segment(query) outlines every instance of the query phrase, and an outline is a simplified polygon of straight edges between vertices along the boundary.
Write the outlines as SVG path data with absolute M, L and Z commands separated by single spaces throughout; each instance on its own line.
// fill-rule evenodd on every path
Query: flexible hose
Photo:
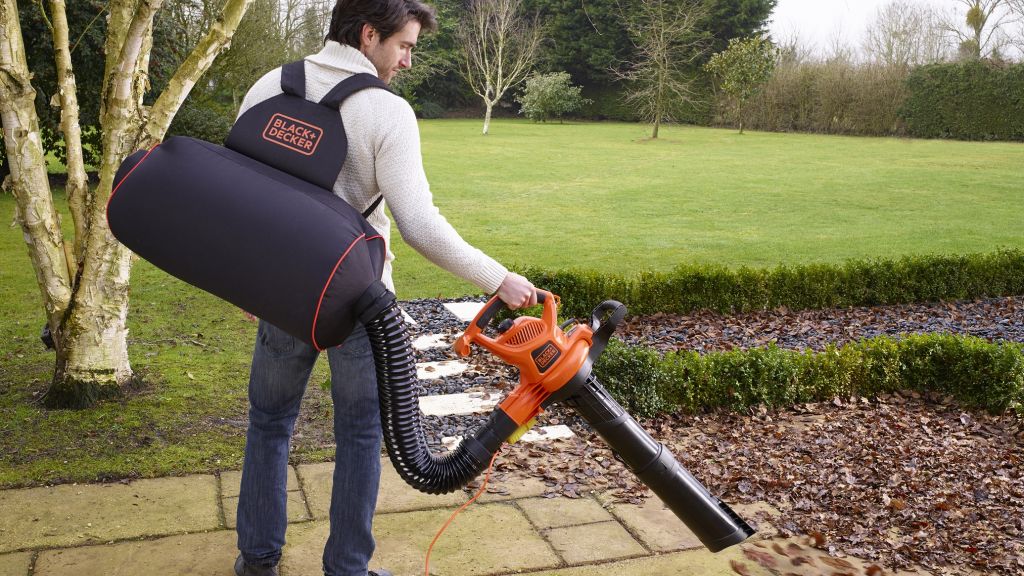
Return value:
M 414 355 L 406 325 L 392 294 L 390 300 L 377 308 L 382 308 L 365 326 L 374 355 L 384 442 L 395 469 L 406 482 L 418 490 L 431 494 L 443 494 L 459 489 L 481 474 L 515 426 L 499 409 L 492 413 L 491 420 L 479 429 L 474 437 L 466 437 L 455 451 L 438 457 L 430 453 L 420 421 L 419 399 L 416 393 L 417 376 Z

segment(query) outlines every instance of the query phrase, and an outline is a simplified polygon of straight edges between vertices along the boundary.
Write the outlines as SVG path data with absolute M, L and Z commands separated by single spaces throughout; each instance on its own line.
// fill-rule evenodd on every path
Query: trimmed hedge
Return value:
M 911 136 L 926 138 L 950 138 L 970 140 L 1024 140 L 1024 64 L 1005 65 L 984 61 L 969 61 L 960 63 L 928 65 L 915 69 L 906 81 L 908 95 L 899 112 Z
M 1000 413 L 1010 410 L 1024 417 L 1024 346 L 1014 343 L 993 344 L 979 338 L 944 334 L 924 334 L 900 338 L 878 337 L 819 352 L 786 350 L 774 347 L 702 355 L 691 351 L 670 352 L 662 356 L 652 349 L 626 346 L 614 340 L 596 364 L 595 375 L 621 404 L 634 416 L 647 417 L 676 412 L 694 413 L 713 408 L 742 409 L 758 405 L 781 407 L 836 398 L 869 397 L 906 390 L 950 395 L 963 405 Z
M 650 272 L 628 277 L 587 271 L 550 271 L 534 268 L 519 270 L 535 284 L 561 296 L 561 313 L 566 316 L 586 317 L 597 304 L 608 299 L 622 301 L 634 316 L 660 312 L 684 314 L 703 309 L 726 313 L 744 312 L 785 307 L 794 310 L 857 306 L 886 305 L 1024 294 L 1024 250 L 1004 249 L 988 254 L 909 256 L 894 260 L 852 260 L 839 264 L 814 264 L 763 269 L 740 268 L 736 270 L 714 265 L 683 265 L 667 273 Z

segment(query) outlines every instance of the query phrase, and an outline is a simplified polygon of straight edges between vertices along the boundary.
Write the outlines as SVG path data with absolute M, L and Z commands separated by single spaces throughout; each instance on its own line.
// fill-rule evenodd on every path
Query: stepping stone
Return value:
M 460 374 L 469 367 L 465 362 L 454 361 L 449 361 L 418 363 L 416 365 L 417 373 L 417 377 L 422 380 L 432 380 Z
M 406 323 L 413 326 L 418 325 L 418 322 L 409 315 L 404 309 L 400 309 L 404 319 Z
M 523 435 L 519 442 L 536 443 L 541 443 L 561 439 L 572 438 L 574 434 L 571 429 L 564 425 L 551 426 L 535 428 Z M 452 437 L 443 437 L 441 441 L 443 445 L 450 451 L 455 450 L 462 441 L 463 436 L 456 436 Z
M 464 322 L 469 322 L 473 320 L 486 303 L 484 302 L 456 302 L 454 303 L 447 303 L 443 304 L 445 308 L 449 310 L 454 315 Z
M 419 397 L 420 407 L 423 414 L 429 416 L 442 416 L 465 415 L 490 412 L 502 397 L 498 394 L 490 394 L 486 400 L 481 393 L 461 394 L 438 395 Z
M 443 334 L 432 334 L 417 337 L 412 343 L 413 348 L 419 351 L 436 348 L 444 348 L 449 346 L 448 336 Z

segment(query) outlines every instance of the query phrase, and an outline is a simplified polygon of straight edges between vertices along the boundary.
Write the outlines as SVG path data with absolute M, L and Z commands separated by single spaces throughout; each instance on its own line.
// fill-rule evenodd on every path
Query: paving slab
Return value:
M 426 350 L 436 348 L 444 348 L 449 346 L 449 335 L 441 334 L 429 334 L 425 335 L 422 335 L 413 340 L 412 345 L 415 350 Z
M 668 552 L 682 550 L 703 548 L 703 544 L 675 515 L 658 497 L 651 497 L 640 505 L 613 502 L 613 498 L 607 493 L 599 495 L 599 499 L 615 517 L 616 517 L 650 549 L 657 552 Z
M 506 501 L 516 499 L 537 497 L 547 492 L 548 487 L 544 482 L 536 478 L 520 478 L 512 476 L 504 480 L 491 479 L 485 492 L 478 500 L 479 503 Z M 473 495 L 478 490 L 472 490 Z
M 704 550 L 694 550 L 624 561 L 530 573 L 521 576 L 737 576 L 731 566 L 731 562 L 744 560 L 743 552 L 735 547 L 714 555 Z M 768 576 L 773 573 L 765 569 L 754 566 L 748 571 L 749 576 Z
M 0 491 L 0 552 L 36 548 L 77 545 L 145 536 L 157 536 L 192 531 L 216 529 L 220 526 L 216 478 L 210 475 L 139 480 L 128 484 L 71 485 Z
M 295 491 L 289 491 L 287 494 L 287 514 L 289 523 L 307 521 L 312 519 L 307 509 L 306 503 L 301 492 Z M 229 497 L 223 499 L 225 523 L 226 528 L 232 529 L 236 528 L 238 497 Z
M 463 322 L 469 322 L 473 320 L 486 303 L 482 302 L 454 302 L 450 303 L 444 303 L 443 306 Z
M 560 556 L 569 564 L 587 563 L 641 556 L 647 554 L 647 550 L 636 541 L 618 522 L 613 520 L 605 522 L 551 529 L 544 532 L 544 536 Z
M 503 399 L 499 392 L 486 394 L 480 393 L 461 393 L 442 395 L 423 396 L 418 399 L 421 412 L 426 416 L 442 416 L 465 415 L 490 412 Z
M 533 498 L 518 500 L 517 504 L 522 508 L 534 525 L 541 529 L 555 528 L 609 521 L 615 520 L 612 516 L 599 502 L 592 498 L 572 499 L 560 497 L 556 498 Z
M 212 532 L 167 537 L 153 540 L 124 542 L 111 545 L 93 546 L 43 551 L 37 560 L 34 576 L 80 576 L 85 575 L 120 576 L 163 575 L 186 576 L 233 576 L 233 562 L 237 556 L 236 537 L 234 531 L 220 530 Z
M 393 467 L 389 459 L 385 458 L 382 462 L 381 486 L 378 495 L 377 514 L 436 508 L 455 508 L 466 502 L 469 498 L 463 491 L 442 495 L 432 495 L 419 492 L 403 481 Z M 326 519 L 329 513 L 334 463 L 327 463 L 299 466 L 299 471 L 309 507 L 314 519 Z
M 469 364 L 456 360 L 444 360 L 446 361 L 416 363 L 417 377 L 422 380 L 428 380 L 439 379 L 460 374 L 469 368 Z
M 220 473 L 222 496 L 226 498 L 239 496 L 241 478 L 241 471 L 228 471 Z M 287 477 L 287 491 L 297 491 L 301 489 L 297 478 L 295 468 L 289 465 Z
M 19 553 L 0 555 L 0 576 L 28 576 L 31 562 L 32 553 L 27 552 Z
M 473 505 L 457 517 L 441 537 L 432 552 L 430 564 L 431 573 L 440 576 L 478 576 L 488 574 L 502 574 L 558 566 L 559 560 L 543 538 L 531 527 L 523 514 L 512 505 L 498 503 L 486 505 Z M 378 515 L 375 520 L 374 531 L 378 547 L 369 568 L 386 568 L 398 576 L 417 576 L 424 573 L 425 555 L 432 539 L 451 514 L 449 510 L 429 510 L 406 513 Z M 320 557 L 330 529 L 324 520 L 311 523 L 290 525 L 286 536 L 287 542 L 282 561 L 282 576 L 321 576 Z

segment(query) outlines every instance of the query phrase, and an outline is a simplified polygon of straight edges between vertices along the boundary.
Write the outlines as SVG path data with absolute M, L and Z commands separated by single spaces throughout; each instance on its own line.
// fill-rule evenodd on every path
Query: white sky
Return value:
M 795 34 L 808 47 L 814 46 L 819 51 L 824 51 L 831 43 L 838 34 L 844 45 L 859 48 L 866 28 L 873 21 L 878 9 L 887 4 L 891 0 L 778 0 L 769 28 L 774 39 L 778 41 L 792 38 Z M 915 0 L 916 2 L 933 6 L 944 11 L 950 10 L 958 4 L 953 0 Z

